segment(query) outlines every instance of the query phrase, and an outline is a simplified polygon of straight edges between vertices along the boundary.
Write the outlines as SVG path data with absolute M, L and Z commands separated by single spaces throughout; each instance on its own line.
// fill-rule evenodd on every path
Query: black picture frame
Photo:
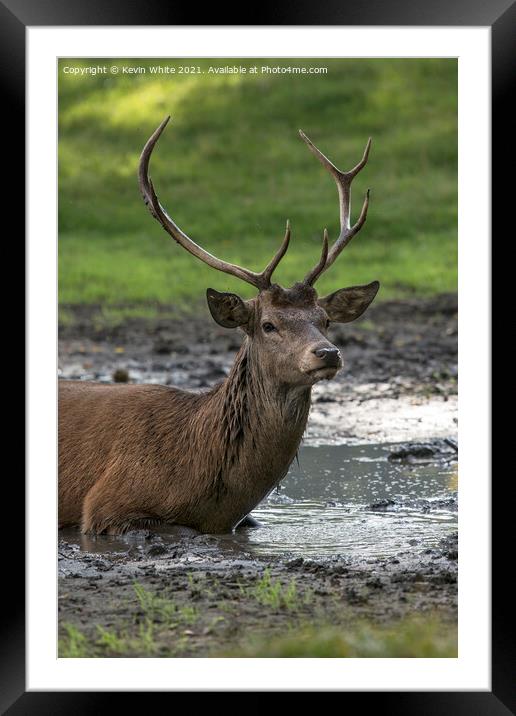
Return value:
M 492 163 L 494 183 L 492 198 L 493 234 L 500 232 L 514 192 L 511 182 L 504 184 L 499 177 L 514 144 L 513 114 L 505 110 L 513 84 L 515 61 L 516 4 L 511 0 L 433 0 L 375 0 L 363 1 L 331 0 L 325 3 L 271 3 L 266 0 L 258 6 L 246 7 L 246 15 L 233 6 L 229 14 L 220 3 L 200 8 L 166 3 L 159 0 L 0 0 L 0 67 L 2 87 L 5 152 L 10 149 L 14 157 L 5 176 L 4 200 L 12 217 L 25 215 L 23 177 L 15 177 L 16 172 L 23 173 L 25 134 L 25 28 L 34 26 L 127 25 L 197 25 L 200 11 L 204 25 L 305 25 L 418 26 L 482 26 L 492 28 Z M 492 563 L 493 573 L 492 619 L 492 691 L 428 692 L 346 692 L 342 694 L 347 709 L 358 697 L 362 706 L 394 714 L 494 716 L 516 713 L 514 626 L 514 600 L 511 589 L 506 589 L 507 551 L 513 506 L 506 498 L 503 485 L 493 484 L 492 502 L 496 517 L 493 521 Z M 2 636 L 0 642 L 0 711 L 12 715 L 101 713 L 108 709 L 121 709 L 122 693 L 70 692 L 25 692 L 25 576 L 19 510 L 10 509 L 14 524 L 6 534 L 19 534 L 14 552 L 8 550 L 9 607 L 2 610 Z M 24 487 L 22 478 L 9 468 L 14 493 L 9 505 L 24 505 Z M 11 245 L 23 246 L 19 219 L 10 231 Z M 131 708 L 138 707 L 150 694 L 130 693 Z M 171 693 L 152 693 L 158 696 L 170 699 Z

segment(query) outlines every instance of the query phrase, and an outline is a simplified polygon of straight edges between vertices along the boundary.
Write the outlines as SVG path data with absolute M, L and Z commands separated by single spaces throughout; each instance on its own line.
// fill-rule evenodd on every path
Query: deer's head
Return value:
M 333 378 L 343 364 L 340 352 L 328 339 L 327 332 L 331 322 L 347 323 L 361 316 L 377 294 L 379 283 L 375 281 L 367 285 L 344 288 L 324 297 L 319 297 L 314 287 L 315 282 L 332 264 L 344 248 L 362 227 L 366 219 L 369 200 L 369 190 L 366 195 L 359 218 L 354 225 L 350 226 L 350 192 L 352 180 L 367 162 L 371 141 L 369 139 L 362 160 L 348 172 L 339 171 L 315 146 L 301 130 L 300 135 L 312 152 L 332 175 L 336 181 L 339 197 L 341 230 L 339 236 L 330 248 L 325 229 L 320 260 L 307 274 L 302 281 L 289 288 L 283 288 L 271 281 L 273 272 L 287 251 L 291 234 L 288 221 L 284 239 L 278 251 L 263 271 L 259 273 L 221 260 L 206 251 L 186 235 L 175 223 L 160 204 L 148 173 L 149 161 L 155 145 L 169 120 L 168 116 L 149 139 L 142 152 L 139 167 L 139 184 L 144 200 L 152 214 L 173 239 L 189 252 L 212 267 L 246 281 L 259 290 L 255 298 L 245 301 L 235 293 L 222 293 L 210 288 L 207 292 L 208 305 L 212 316 L 217 323 L 227 328 L 242 328 L 249 338 L 250 348 L 259 358 L 260 364 L 268 375 L 274 375 L 279 382 L 291 385 L 311 385 L 319 380 Z

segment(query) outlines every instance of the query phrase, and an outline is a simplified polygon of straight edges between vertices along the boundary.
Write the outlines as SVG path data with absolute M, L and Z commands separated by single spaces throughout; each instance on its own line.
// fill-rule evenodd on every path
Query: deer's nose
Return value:
M 339 367 L 341 359 L 340 352 L 337 348 L 326 348 L 320 348 L 314 349 L 313 353 L 320 359 L 324 360 L 325 364 L 331 367 Z

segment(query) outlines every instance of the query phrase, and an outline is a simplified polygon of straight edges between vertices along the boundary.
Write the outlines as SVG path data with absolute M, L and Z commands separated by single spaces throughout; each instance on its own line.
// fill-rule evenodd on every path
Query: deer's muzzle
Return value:
M 342 363 L 340 351 L 334 347 L 325 347 L 319 348 L 313 350 L 314 355 L 322 361 L 325 367 L 335 368 L 337 369 L 341 367 Z

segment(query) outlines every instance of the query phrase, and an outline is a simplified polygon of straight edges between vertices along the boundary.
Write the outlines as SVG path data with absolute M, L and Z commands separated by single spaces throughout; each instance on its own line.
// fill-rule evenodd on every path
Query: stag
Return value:
M 139 165 L 139 187 L 150 213 L 182 248 L 208 265 L 251 284 L 259 293 L 248 301 L 235 294 L 207 288 L 207 303 L 213 319 L 222 327 L 243 330 L 244 339 L 227 379 L 206 392 L 190 392 L 171 387 L 151 385 L 98 384 L 93 382 L 59 381 L 59 526 L 79 525 L 84 533 L 120 534 L 129 529 L 162 524 L 187 526 L 203 533 L 228 533 L 240 525 L 252 523 L 250 513 L 282 480 L 296 455 L 307 423 L 313 384 L 334 377 L 343 364 L 339 351 L 326 336 L 330 322 L 346 323 L 360 317 L 377 294 L 379 282 L 345 288 L 320 298 L 313 286 L 365 224 L 369 202 L 369 190 L 356 223 L 350 224 L 350 194 L 352 181 L 368 161 L 371 139 L 367 144 L 361 161 L 350 171 L 341 171 L 300 131 L 300 137 L 337 182 L 340 211 L 340 233 L 330 248 L 325 229 L 320 259 L 303 280 L 286 289 L 272 282 L 272 275 L 288 249 L 291 233 L 289 223 L 278 251 L 261 273 L 224 261 L 206 251 L 183 232 L 160 204 L 149 175 L 149 162 L 155 146 L 167 124 L 168 116 L 150 137 L 142 152 Z

